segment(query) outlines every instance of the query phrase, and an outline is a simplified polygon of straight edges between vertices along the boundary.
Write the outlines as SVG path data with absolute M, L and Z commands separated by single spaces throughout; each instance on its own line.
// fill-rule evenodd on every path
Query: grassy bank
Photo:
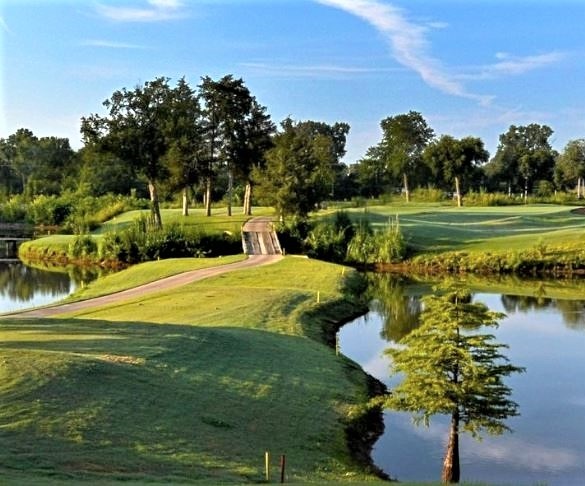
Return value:
M 19 248 L 19 257 L 26 262 L 51 262 L 62 265 L 70 264 L 115 266 L 120 260 L 121 256 L 116 254 L 116 247 L 121 254 L 130 248 L 125 248 L 126 240 L 123 236 L 117 241 L 108 240 L 108 235 L 119 234 L 135 226 L 135 221 L 148 218 L 149 210 L 133 210 L 121 214 L 101 225 L 89 235 L 94 250 L 77 255 L 73 247 L 79 235 L 49 235 L 25 242 Z M 176 228 L 193 248 L 187 252 L 176 256 L 183 256 L 192 254 L 211 255 L 215 256 L 236 253 L 242 250 L 239 238 L 242 225 L 251 217 L 241 214 L 241 208 L 234 208 L 233 216 L 229 217 L 225 213 L 225 208 L 217 208 L 211 217 L 206 217 L 203 209 L 193 209 L 187 217 L 182 216 L 180 209 L 166 209 L 161 211 L 164 228 Z M 150 252 L 156 251 L 157 244 L 167 247 L 172 246 L 178 236 L 175 233 L 172 237 L 160 235 L 166 241 L 151 241 Z M 272 214 L 272 208 L 254 208 L 254 216 Z M 139 248 L 134 251 L 146 251 L 146 248 Z M 129 260 L 130 264 L 140 260 Z M 158 258 L 151 256 L 147 260 Z M 169 258 L 163 254 L 162 258 Z M 109 248 L 104 251 L 104 246 Z
M 115 306 L 42 320 L 0 320 L 1 385 L 0 472 L 16 484 L 47 480 L 167 482 L 257 482 L 263 479 L 264 450 L 272 452 L 274 469 L 280 453 L 287 455 L 287 477 L 292 482 L 369 481 L 376 479 L 358 463 L 348 447 L 347 431 L 360 425 L 368 392 L 365 376 L 357 366 L 323 344 L 324 329 L 362 309 L 345 298 L 339 286 L 348 270 L 336 265 L 292 257 L 272 266 L 237 272 Z M 107 278 L 88 287 L 94 295 L 109 292 L 114 285 Z

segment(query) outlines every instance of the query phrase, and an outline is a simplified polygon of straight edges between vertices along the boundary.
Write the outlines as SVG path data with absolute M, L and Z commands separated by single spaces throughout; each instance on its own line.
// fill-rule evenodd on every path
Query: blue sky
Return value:
M 183 75 L 194 87 L 205 74 L 217 79 L 227 73 L 241 78 L 277 123 L 288 115 L 297 120 L 345 121 L 351 125 L 345 161 L 351 164 L 380 139 L 379 123 L 382 118 L 414 110 L 421 113 L 438 134 L 481 136 L 493 156 L 499 137 L 512 124 L 542 123 L 554 128 L 553 145 L 560 151 L 569 139 L 585 138 L 585 0 L 127 0 L 0 0 L 1 72 L 0 137 L 5 137 L 22 127 L 31 129 L 36 135 L 68 137 L 75 148 L 80 148 L 79 123 L 81 116 L 103 112 L 101 103 L 117 89 L 132 87 L 159 76 L 170 76 L 172 84 Z

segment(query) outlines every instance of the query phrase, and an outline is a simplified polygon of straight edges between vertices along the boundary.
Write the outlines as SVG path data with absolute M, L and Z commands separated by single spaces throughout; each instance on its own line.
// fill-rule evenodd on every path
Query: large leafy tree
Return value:
M 68 139 L 56 137 L 36 137 L 29 129 L 20 129 L 6 139 L 1 140 L 0 147 L 0 168 L 7 176 L 3 181 L 8 192 L 20 192 L 32 197 L 38 194 L 57 194 L 65 187 L 73 187 L 76 173 L 75 153 L 71 148 Z
M 557 153 L 552 149 L 549 140 L 553 133 L 552 129 L 546 125 L 541 125 L 534 123 L 524 126 L 511 125 L 506 133 L 500 135 L 498 148 L 495 155 L 486 168 L 486 173 L 497 187 L 503 184 L 507 187 L 509 193 L 516 192 L 523 192 L 525 198 L 531 190 L 536 180 L 551 180 L 553 173 L 553 169 Z
M 413 183 L 422 183 L 425 178 L 425 168 L 422 157 L 423 151 L 434 136 L 434 132 L 420 113 L 413 111 L 406 114 L 401 114 L 383 119 L 380 124 L 382 131 L 382 139 L 375 149 L 369 150 L 367 156 L 372 167 L 383 167 L 391 178 L 402 183 L 406 201 L 410 202 L 410 189 Z
M 415 423 L 427 425 L 433 415 L 442 414 L 451 416 L 449 438 L 443 466 L 442 477 L 443 482 L 458 482 L 460 478 L 459 449 L 459 433 L 461 429 L 477 438 L 484 431 L 490 434 L 500 434 L 510 429 L 504 422 L 507 418 L 518 414 L 517 404 L 510 399 L 511 389 L 504 384 L 503 378 L 522 369 L 511 364 L 501 352 L 505 345 L 496 343 L 493 335 L 484 332 L 481 328 L 485 326 L 496 327 L 503 314 L 490 311 L 483 303 L 472 303 L 470 293 L 464 289 L 451 287 L 444 293 L 423 298 L 424 309 L 421 315 L 421 325 L 400 341 L 400 347 L 391 348 L 387 352 L 392 358 L 392 372 L 403 377 L 402 382 L 392 390 L 385 400 L 385 406 L 392 409 L 412 413 Z
M 20 181 L 20 185 L 19 192 L 26 193 L 28 185 L 29 180 L 35 171 L 39 153 L 38 138 L 34 135 L 32 131 L 23 128 L 18 130 L 2 142 L 2 165 L 10 170 L 11 174 L 16 176 Z
M 568 142 L 563 151 L 556 159 L 554 171 L 554 179 L 558 186 L 566 188 L 570 186 L 577 187 L 577 197 L 580 199 L 585 193 L 585 189 L 584 185 L 585 179 L 585 139 L 572 140 Z
M 463 183 L 468 187 L 476 175 L 478 167 L 488 161 L 489 154 L 485 149 L 481 139 L 474 137 L 466 137 L 460 140 L 448 135 L 444 135 L 432 142 L 426 147 L 423 156 L 437 183 L 444 187 L 454 187 L 459 208 L 462 204 L 461 192 Z
M 339 157 L 344 153 L 345 135 L 349 129 L 348 124 L 335 124 L 331 126 L 318 122 L 308 121 L 296 122 L 288 118 L 281 123 L 281 130 L 273 137 L 274 147 L 266 153 L 266 167 L 255 170 L 253 177 L 258 186 L 258 191 L 266 202 L 274 206 L 281 220 L 290 214 L 304 217 L 330 194 L 331 186 L 335 178 L 335 168 L 339 162 Z
M 114 154 L 124 163 L 129 165 L 147 180 L 151 201 L 151 215 L 155 227 L 163 227 L 159 207 L 158 182 L 167 176 L 167 169 L 164 159 L 168 149 L 168 140 L 166 133 L 171 111 L 170 106 L 172 91 L 168 83 L 168 78 L 159 77 L 131 90 L 124 88 L 115 92 L 103 104 L 108 112 L 106 116 L 92 115 L 82 118 L 81 131 L 86 143 L 93 143 L 102 150 Z
M 232 215 L 232 196 L 235 178 L 239 176 L 247 185 L 245 211 L 250 212 L 251 182 L 250 175 L 253 165 L 262 165 L 263 155 L 270 144 L 270 135 L 274 132 L 274 127 L 264 107 L 259 104 L 241 79 L 235 79 L 230 74 L 216 81 L 208 77 L 204 77 L 200 86 L 200 93 L 204 103 L 204 138 L 206 159 L 206 211 L 209 216 L 212 183 L 216 174 L 220 171 L 225 171 L 228 183 L 227 192 L 227 214 Z
M 265 156 L 267 152 L 273 145 L 272 136 L 275 132 L 276 128 L 264 106 L 260 105 L 253 97 L 250 113 L 245 122 L 244 127 L 244 138 L 238 152 L 238 163 L 236 169 L 237 174 L 245 183 L 245 188 L 243 206 L 243 213 L 246 215 L 252 215 L 252 193 L 253 183 L 252 174 L 254 169 L 260 169 L 265 166 L 266 162 Z
M 198 183 L 203 174 L 204 145 L 202 112 L 197 94 L 182 77 L 172 91 L 169 101 L 170 115 L 165 126 L 165 134 L 167 138 L 168 150 L 165 156 L 165 161 L 169 170 L 171 187 L 182 191 L 182 216 L 187 216 L 189 211 L 190 193 L 191 187 Z

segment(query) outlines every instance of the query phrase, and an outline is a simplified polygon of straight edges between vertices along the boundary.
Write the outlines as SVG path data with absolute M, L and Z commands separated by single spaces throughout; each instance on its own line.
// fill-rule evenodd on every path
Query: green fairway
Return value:
M 182 209 L 161 209 L 161 215 L 164 225 L 177 224 L 187 228 L 193 228 L 205 233 L 211 233 L 227 231 L 239 233 L 242 225 L 251 217 L 242 214 L 242 207 L 232 207 L 232 216 L 227 216 L 226 208 L 213 208 L 211 217 L 205 216 L 205 210 L 201 208 L 190 209 L 188 217 L 182 216 Z M 95 231 L 94 234 L 101 234 L 130 225 L 134 221 L 142 217 L 146 217 L 150 214 L 149 210 L 136 210 L 126 212 L 113 219 L 106 222 Z M 274 214 L 274 209 L 265 207 L 253 207 L 253 216 L 270 216 Z
M 263 479 L 264 451 L 271 450 L 275 470 L 279 454 L 286 454 L 290 481 L 345 481 L 372 480 L 351 458 L 344 429 L 356 417 L 366 399 L 365 375 L 359 368 L 321 343 L 323 327 L 357 309 L 341 297 L 339 286 L 346 268 L 321 262 L 290 257 L 277 264 L 218 277 L 124 304 L 73 316 L 34 320 L 0 320 L 0 404 L 1 467 L 17 484 L 50 478 L 94 481 L 98 479 L 172 482 L 257 482 Z M 146 281 L 152 269 L 141 274 Z
M 73 301 L 87 299 L 118 292 L 174 275 L 194 270 L 224 265 L 243 260 L 248 257 L 242 254 L 215 258 L 196 258 L 168 259 L 161 262 L 146 262 L 132 266 L 122 272 L 113 273 L 78 289 L 66 300 Z
M 485 251 L 494 251 L 520 249 L 533 247 L 539 241 L 549 244 L 585 243 L 585 216 L 571 212 L 572 208 L 556 205 L 538 205 L 495 207 L 448 207 L 435 204 L 421 204 L 413 203 L 385 206 L 374 206 L 363 209 L 349 210 L 349 214 L 356 220 L 365 219 L 372 223 L 374 227 L 381 228 L 387 224 L 389 219 L 398 216 L 400 226 L 409 245 L 417 251 L 448 251 L 452 250 Z

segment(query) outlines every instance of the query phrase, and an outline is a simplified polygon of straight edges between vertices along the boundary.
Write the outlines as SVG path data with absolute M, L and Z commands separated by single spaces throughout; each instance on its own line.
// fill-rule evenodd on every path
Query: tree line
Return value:
M 464 193 L 481 190 L 526 197 L 530 194 L 549 195 L 555 190 L 574 191 L 579 199 L 585 191 L 585 139 L 571 140 L 560 154 L 551 145 L 552 129 L 545 125 L 510 126 L 500 137 L 495 155 L 491 157 L 480 138 L 471 136 L 458 139 L 450 135 L 437 136 L 421 114 L 414 111 L 387 117 L 381 121 L 382 139 L 354 164 L 344 164 L 342 160 L 350 127 L 344 122 L 297 121 L 287 117 L 277 128 L 265 107 L 259 103 L 242 80 L 227 75 L 215 81 L 206 75 L 194 89 L 183 77 L 172 86 L 169 78 L 160 77 L 131 89 L 116 90 L 103 104 L 104 112 L 91 114 L 81 119 L 82 149 L 74 151 L 66 138 L 36 136 L 24 127 L 0 141 L 0 198 L 5 200 L 16 194 L 30 200 L 39 195 L 58 195 L 65 191 L 96 196 L 107 194 L 133 194 L 150 198 L 153 223 L 161 226 L 159 202 L 181 196 L 184 215 L 188 214 L 190 202 L 194 197 L 201 201 L 210 216 L 212 202 L 223 199 L 229 216 L 236 198 L 246 214 L 251 214 L 253 187 L 256 201 L 275 207 L 281 219 L 291 215 L 305 216 L 325 200 L 345 200 L 357 197 L 376 197 L 386 194 L 402 193 L 408 203 L 415 188 L 432 188 L 454 197 L 461 206 Z
M 585 192 L 583 186 L 585 174 L 585 139 L 571 140 L 561 154 L 552 148 L 550 140 L 554 132 L 549 126 L 534 123 L 524 126 L 511 125 L 505 133 L 501 134 L 495 155 L 491 158 L 481 138 L 470 136 L 459 139 L 449 135 L 437 136 L 420 113 L 412 111 L 408 113 L 389 117 L 381 121 L 382 137 L 379 143 L 369 148 L 365 155 L 352 169 L 363 196 L 374 197 L 400 188 L 408 202 L 412 188 L 427 187 L 452 192 L 460 206 L 463 193 L 472 190 L 478 191 L 499 192 L 509 195 L 520 195 L 525 198 L 535 192 L 547 196 L 555 190 L 571 191 L 575 188 L 577 197 L 581 198 Z

